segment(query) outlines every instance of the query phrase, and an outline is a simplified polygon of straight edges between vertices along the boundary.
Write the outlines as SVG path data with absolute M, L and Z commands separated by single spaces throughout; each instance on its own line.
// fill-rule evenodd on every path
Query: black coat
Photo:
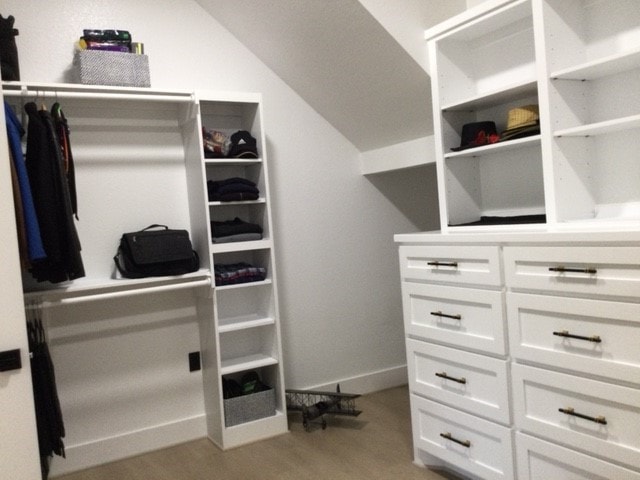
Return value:
M 24 106 L 29 119 L 27 137 L 26 164 L 37 216 L 40 226 L 42 239 L 47 257 L 45 261 L 34 263 L 30 271 L 38 281 L 48 281 L 56 283 L 81 277 L 85 274 L 80 252 L 81 248 L 74 222 L 72 201 L 66 172 L 64 166 L 60 147 L 51 114 L 45 110 L 38 110 L 35 103 L 29 102 Z

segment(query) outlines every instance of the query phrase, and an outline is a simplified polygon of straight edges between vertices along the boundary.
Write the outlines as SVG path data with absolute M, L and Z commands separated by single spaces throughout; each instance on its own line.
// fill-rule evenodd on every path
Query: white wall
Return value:
M 461 12 L 465 9 L 465 0 L 449 0 L 445 1 L 437 0 L 402 0 L 402 2 L 391 2 L 387 0 L 358 0 L 376 19 L 401 45 L 425 71 L 429 72 L 426 44 L 424 37 L 424 30 Z M 475 0 L 467 0 L 467 4 Z
M 193 1 L 74 0 L 63 2 L 4 0 L 1 14 L 14 15 L 20 34 L 17 39 L 20 58 L 21 80 L 33 82 L 64 82 L 68 78 L 74 43 L 84 28 L 115 28 L 131 30 L 134 40 L 143 42 L 150 59 L 152 88 L 259 91 L 264 94 L 264 110 L 270 161 L 276 247 L 279 271 L 285 371 L 288 387 L 310 387 L 367 376 L 376 372 L 394 372 L 405 363 L 397 255 L 392 239 L 393 233 L 428 229 L 428 219 L 404 200 L 387 194 L 391 189 L 368 180 L 359 173 L 358 151 Z M 375 388 L 377 384 L 364 381 L 351 383 L 362 388 Z M 422 225 L 414 224 L 416 217 Z
M 468 0 L 466 1 L 467 5 L 467 9 L 469 9 L 489 0 Z

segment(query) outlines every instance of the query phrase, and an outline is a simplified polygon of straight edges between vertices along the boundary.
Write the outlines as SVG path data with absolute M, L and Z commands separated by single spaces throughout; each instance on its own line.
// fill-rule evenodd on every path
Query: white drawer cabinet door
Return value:
M 506 361 L 466 352 L 411 339 L 408 339 L 407 346 L 409 382 L 411 391 L 431 398 L 456 408 L 506 424 L 510 423 L 509 396 Z
M 484 479 L 495 480 L 512 480 L 514 476 L 512 439 L 510 429 L 412 394 L 411 400 L 414 446 L 419 449 Z
M 424 339 L 475 350 L 502 355 L 506 355 L 506 345 L 505 318 L 503 304 L 503 292 L 492 291 L 419 283 L 403 282 L 402 286 L 405 329 L 406 334 Z
M 514 409 L 515 424 L 518 429 L 538 435 L 597 456 L 601 456 L 637 469 L 640 468 L 640 390 L 609 384 L 588 379 L 516 364 L 512 366 Z
M 569 369 L 588 374 L 640 384 L 640 304 L 526 294 L 509 292 L 507 296 L 507 308 L 509 323 L 510 350 L 513 358 Z
M 560 446 L 517 432 L 516 437 L 517 476 L 518 480 L 640 480 L 640 473 L 633 471 Z
M 400 246 L 399 250 L 402 280 L 423 280 L 435 282 L 495 286 L 501 285 L 501 274 L 498 246 Z
M 637 297 L 640 293 L 640 247 L 584 247 L 580 246 L 552 247 L 516 247 L 506 246 L 504 250 L 505 273 L 507 288 L 531 289 L 588 295 L 610 295 L 628 297 Z

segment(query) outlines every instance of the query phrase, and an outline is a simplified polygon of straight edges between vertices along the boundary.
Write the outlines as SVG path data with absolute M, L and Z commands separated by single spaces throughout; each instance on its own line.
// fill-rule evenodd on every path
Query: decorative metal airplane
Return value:
M 305 390 L 287 389 L 286 394 L 287 410 L 292 411 L 302 411 L 303 425 L 306 431 L 310 431 L 310 422 L 320 417 L 321 421 L 322 429 L 326 429 L 327 424 L 325 418 L 325 414 L 338 415 L 358 416 L 362 412 L 355 409 L 355 399 L 361 395 L 357 394 L 341 393 L 339 383 L 336 388 L 336 392 Z

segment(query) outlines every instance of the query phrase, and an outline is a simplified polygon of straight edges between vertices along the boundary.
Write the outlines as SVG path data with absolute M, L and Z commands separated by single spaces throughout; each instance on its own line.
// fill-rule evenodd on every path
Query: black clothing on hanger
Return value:
M 55 454 L 59 456 L 65 457 L 65 448 L 62 440 L 65 436 L 65 430 L 59 398 L 57 392 L 54 367 L 46 340 L 39 309 L 33 307 L 27 310 L 29 319 L 27 325 L 28 338 L 31 355 L 31 371 L 34 394 L 34 399 L 42 478 L 48 479 L 50 458 Z
M 68 181 L 63 162 L 62 153 L 51 114 L 46 109 L 39 110 L 34 102 L 29 102 L 24 107 L 29 119 L 27 135 L 27 143 L 26 160 L 28 175 L 47 259 L 42 262 L 35 263 L 30 270 L 36 280 L 57 283 L 82 277 L 85 273 L 80 253 L 81 248 L 73 217 L 74 210 Z

